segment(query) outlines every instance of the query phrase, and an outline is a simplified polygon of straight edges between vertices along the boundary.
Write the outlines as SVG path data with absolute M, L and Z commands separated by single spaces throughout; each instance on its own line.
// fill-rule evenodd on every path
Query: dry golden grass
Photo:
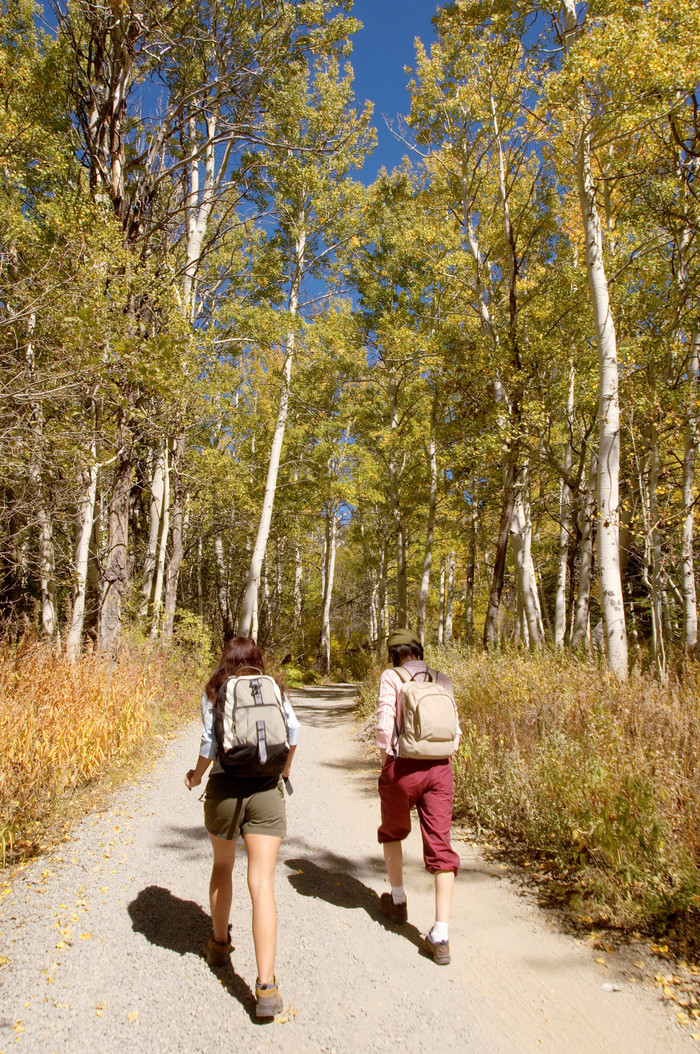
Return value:
M 17 859 L 32 849 L 59 810 L 65 815 L 66 805 L 79 791 L 111 772 L 116 765 L 132 755 L 154 724 L 163 722 L 162 710 L 182 708 L 182 694 L 173 689 L 167 666 L 162 660 L 143 661 L 131 656 L 114 665 L 89 656 L 72 665 L 49 648 L 31 644 L 14 649 L 0 643 L 0 862 Z

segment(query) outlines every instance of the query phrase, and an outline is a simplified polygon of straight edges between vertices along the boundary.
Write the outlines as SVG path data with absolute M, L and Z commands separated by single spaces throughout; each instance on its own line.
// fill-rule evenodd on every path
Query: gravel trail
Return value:
M 281 849 L 276 885 L 279 916 L 277 974 L 286 1009 L 274 1022 L 258 1023 L 253 1016 L 255 968 L 242 843 L 234 872 L 233 967 L 214 972 L 199 955 L 199 948 L 210 929 L 207 902 L 211 850 L 202 825 L 202 804 L 183 784 L 184 773 L 195 761 L 200 734 L 195 721 L 165 745 L 157 766 L 112 797 L 107 810 L 85 818 L 61 847 L 18 873 L 0 901 L 0 971 L 0 1054 L 18 1051 L 46 1054 L 96 1054 L 219 1051 L 236 1047 L 248 1052 L 418 1052 L 444 1049 L 489 1054 L 538 1052 L 668 1054 L 698 1049 L 645 983 L 632 984 L 628 969 L 575 940 L 554 931 L 543 915 L 466 842 L 455 841 L 463 861 L 450 930 L 452 965 L 440 968 L 419 954 L 418 944 L 433 918 L 432 882 L 423 870 L 417 829 L 410 835 L 405 852 L 409 924 L 394 928 L 378 914 L 378 894 L 387 888 L 377 835 L 376 763 L 353 738 L 352 695 L 346 686 L 291 693 L 303 727 L 292 776 L 295 792 L 287 801 L 289 834 Z

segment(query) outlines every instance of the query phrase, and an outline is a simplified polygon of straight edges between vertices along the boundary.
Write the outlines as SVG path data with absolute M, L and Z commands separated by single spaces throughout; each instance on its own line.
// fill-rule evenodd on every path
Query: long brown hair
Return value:
M 262 652 L 258 646 L 252 639 L 243 637 L 236 637 L 229 640 L 225 646 L 219 664 L 212 674 L 204 689 L 205 693 L 212 703 L 216 703 L 220 687 L 227 678 L 235 675 L 245 670 L 265 672 L 264 658 Z

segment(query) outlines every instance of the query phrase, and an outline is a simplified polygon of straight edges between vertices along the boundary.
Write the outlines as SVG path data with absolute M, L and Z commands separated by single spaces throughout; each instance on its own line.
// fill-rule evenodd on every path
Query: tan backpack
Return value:
M 401 697 L 403 717 L 401 730 L 396 729 L 399 756 L 403 758 L 425 759 L 441 759 L 453 756 L 458 728 L 458 720 L 455 702 L 449 692 L 438 683 L 438 670 L 427 668 L 422 682 L 415 681 L 414 676 L 401 667 L 394 667 L 402 682 Z
M 219 760 L 224 768 L 241 777 L 277 777 L 283 771 L 289 752 L 288 734 L 280 690 L 275 680 L 268 675 L 257 674 L 232 676 L 222 684 L 214 711 L 214 728 L 218 749 Z

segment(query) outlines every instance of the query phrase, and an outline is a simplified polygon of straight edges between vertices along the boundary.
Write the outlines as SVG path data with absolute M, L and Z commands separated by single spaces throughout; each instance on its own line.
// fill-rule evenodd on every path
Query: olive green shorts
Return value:
M 233 778 L 225 772 L 210 776 L 206 786 L 204 802 L 204 816 L 206 830 L 216 837 L 232 840 L 243 834 L 259 834 L 281 837 L 286 836 L 286 814 L 283 790 L 281 781 L 242 780 Z

